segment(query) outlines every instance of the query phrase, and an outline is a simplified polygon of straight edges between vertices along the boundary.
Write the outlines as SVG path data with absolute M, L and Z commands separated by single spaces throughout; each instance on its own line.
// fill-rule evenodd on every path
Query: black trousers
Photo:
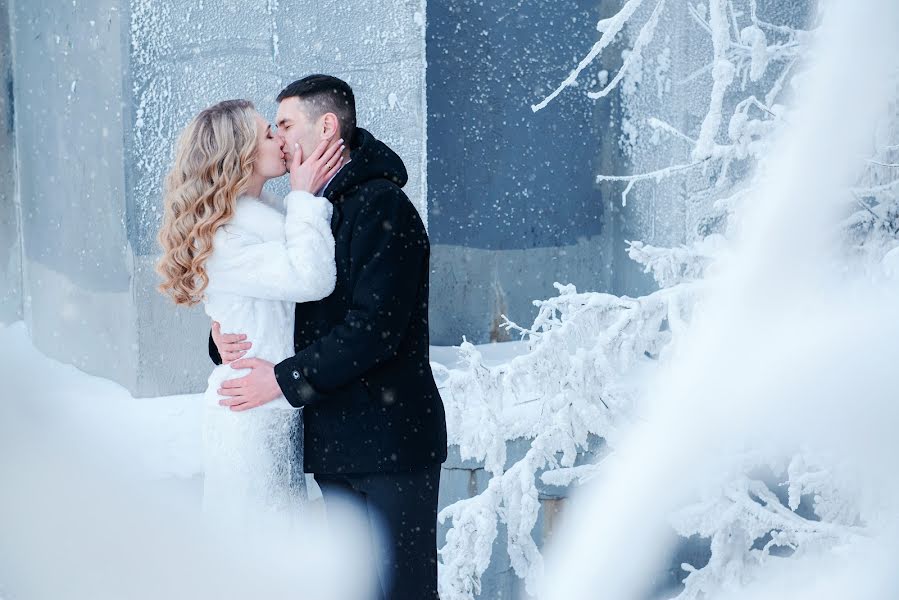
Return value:
M 441 464 L 434 464 L 412 471 L 389 473 L 329 475 L 315 474 L 315 478 L 322 491 L 326 509 L 329 503 L 339 499 L 350 500 L 366 511 L 368 518 L 371 553 L 380 583 L 380 598 L 384 600 L 438 600 L 437 587 L 437 571 L 436 524 L 439 483 Z

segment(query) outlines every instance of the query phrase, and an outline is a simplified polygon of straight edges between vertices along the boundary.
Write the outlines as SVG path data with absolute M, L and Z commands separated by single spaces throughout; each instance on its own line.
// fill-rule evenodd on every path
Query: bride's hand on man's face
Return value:
M 303 191 L 314 193 L 318 191 L 337 171 L 343 163 L 344 141 L 341 139 L 330 143 L 327 139 L 322 141 L 309 157 L 304 158 L 302 150 L 297 143 L 295 146 L 290 171 L 290 186 L 292 191 Z

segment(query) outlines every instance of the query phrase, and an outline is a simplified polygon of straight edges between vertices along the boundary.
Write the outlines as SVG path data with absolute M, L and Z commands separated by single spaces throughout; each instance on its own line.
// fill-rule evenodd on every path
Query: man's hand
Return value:
M 233 411 L 244 411 L 260 406 L 277 398 L 282 393 L 275 377 L 273 363 L 258 358 L 251 358 L 234 361 L 231 365 L 232 369 L 252 369 L 251 373 L 243 377 L 224 381 L 217 393 L 221 396 L 227 396 L 218 402 L 222 406 L 228 407 Z
M 213 320 L 212 329 L 212 337 L 220 356 L 222 360 L 222 364 L 227 364 L 239 359 L 246 354 L 246 352 L 253 344 L 244 340 L 248 337 L 244 334 L 222 334 L 220 323 Z

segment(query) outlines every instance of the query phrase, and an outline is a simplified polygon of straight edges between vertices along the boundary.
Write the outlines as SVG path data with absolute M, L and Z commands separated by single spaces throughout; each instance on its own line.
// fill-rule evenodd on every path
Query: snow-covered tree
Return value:
M 621 429 L 640 416 L 640 376 L 657 368 L 691 324 L 691 316 L 705 289 L 705 277 L 740 226 L 741 207 L 755 181 L 755 167 L 791 118 L 789 91 L 802 84 L 803 70 L 816 34 L 817 16 L 805 28 L 763 21 L 755 0 L 714 0 L 685 4 L 656 0 L 627 0 L 615 15 L 598 23 L 599 40 L 562 83 L 532 110 L 545 110 L 560 93 L 579 93 L 578 79 L 618 36 L 629 31 L 631 42 L 618 72 L 599 88 L 585 93 L 600 100 L 618 89 L 629 107 L 621 146 L 634 157 L 641 145 L 633 139 L 669 140 L 668 156 L 682 155 L 680 160 L 630 175 L 599 174 L 598 181 L 620 182 L 622 204 L 642 189 L 678 178 L 690 178 L 690 199 L 706 208 L 691 237 L 670 249 L 632 241 L 627 254 L 655 278 L 659 290 L 638 298 L 577 292 L 573 286 L 556 284 L 560 296 L 535 303 L 539 313 L 530 328 L 507 322 L 527 343 L 528 352 L 500 366 L 487 366 L 474 346 L 462 344 L 463 367 L 441 373 L 451 442 L 458 445 L 463 457 L 482 461 L 492 476 L 484 492 L 444 508 L 439 519 L 453 522 L 441 554 L 440 588 L 443 600 L 471 599 L 477 595 L 501 521 L 506 524 L 511 565 L 533 595 L 542 572 L 543 559 L 531 535 L 538 517 L 537 478 L 550 485 L 565 485 L 585 480 L 601 469 L 603 464 L 575 465 L 577 454 L 586 450 L 591 436 L 602 437 L 613 452 Z M 865 533 L 866 516 L 855 496 L 831 474 L 832 458 L 800 450 L 794 456 L 757 452 L 733 458 L 741 467 L 739 476 L 703 493 L 697 502 L 671 515 L 672 528 L 685 537 L 696 535 L 711 539 L 711 560 L 705 566 L 683 565 L 687 574 L 678 600 L 712 597 L 728 583 L 752 580 L 770 557 L 796 556 L 841 544 Z M 862 180 L 846 191 L 841 236 L 845 254 L 874 276 L 899 276 L 899 132 L 896 118 L 883 126 Z M 666 11 L 683 10 L 710 42 L 710 61 L 689 76 L 690 85 L 703 86 L 706 110 L 693 129 L 684 130 L 645 111 L 636 94 L 647 81 L 646 65 L 672 61 L 665 45 L 655 57 L 648 54 Z M 531 442 L 526 454 L 507 468 L 506 441 L 523 438 Z

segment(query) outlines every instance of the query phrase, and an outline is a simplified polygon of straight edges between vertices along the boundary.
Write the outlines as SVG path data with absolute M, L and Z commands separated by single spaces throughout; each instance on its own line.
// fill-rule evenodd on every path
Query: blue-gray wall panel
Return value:
M 595 29 L 588 26 L 601 18 L 600 1 L 582 0 L 554 4 L 551 12 L 541 0 L 482 2 L 450 0 L 428 3 L 428 93 L 429 171 L 431 234 L 433 242 L 489 249 L 512 249 L 567 245 L 602 232 L 602 201 L 594 179 L 600 161 L 600 140 L 614 130 L 609 104 L 594 102 L 582 94 L 565 94 L 546 110 L 535 114 L 530 108 L 568 74 L 574 58 L 592 45 Z
M 22 318 L 21 269 L 21 239 L 18 223 L 18 212 L 16 190 L 14 116 L 14 105 L 12 82 L 11 42 L 8 15 L 8 4 L 6 0 L 0 0 L 0 323 L 11 322 Z
M 539 0 L 503 0 L 495 2 L 448 1 L 428 3 L 427 53 L 429 222 L 432 245 L 431 341 L 440 345 L 459 344 L 463 335 L 475 343 L 509 338 L 500 325 L 503 315 L 528 326 L 536 313 L 531 301 L 555 295 L 553 282 L 572 283 L 585 290 L 611 291 L 613 247 L 621 244 L 616 208 L 610 205 L 606 187 L 595 184 L 597 172 L 622 172 L 622 155 L 618 146 L 619 108 L 617 94 L 600 103 L 586 97 L 582 87 L 569 90 L 536 115 L 530 108 L 553 90 L 595 41 L 595 22 L 614 13 L 619 3 L 584 0 L 549 5 Z M 612 50 L 585 73 L 584 83 L 593 86 L 602 69 L 615 69 L 621 58 Z

